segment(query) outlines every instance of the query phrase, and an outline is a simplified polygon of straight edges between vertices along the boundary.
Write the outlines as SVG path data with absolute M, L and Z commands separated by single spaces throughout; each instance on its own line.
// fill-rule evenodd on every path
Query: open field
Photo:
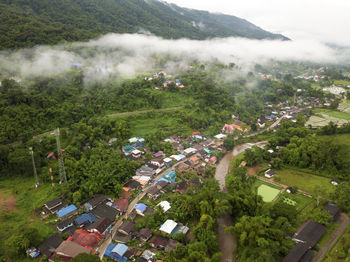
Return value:
M 272 202 L 276 197 L 279 194 L 280 190 L 267 185 L 262 184 L 262 185 L 259 186 L 257 191 L 258 193 L 258 195 L 262 196 L 264 202 Z
M 290 169 L 283 169 L 278 171 L 277 169 L 275 179 L 280 183 L 289 186 L 296 186 L 300 189 L 309 193 L 313 195 L 315 194 L 318 189 L 324 197 L 328 197 L 330 193 L 334 192 L 334 186 L 330 183 L 331 179 L 319 176 L 313 175 L 309 173 L 294 170 Z
M 338 109 L 343 112 L 350 114 L 350 100 L 344 99 L 346 100 L 344 100 L 339 104 Z
M 307 126 L 310 125 L 314 127 L 321 127 L 326 125 L 331 121 L 340 125 L 347 123 L 350 121 L 350 115 L 349 113 L 336 110 L 324 109 L 315 109 L 315 111 L 316 115 L 311 116 L 305 125 Z
M 6 240 L 16 232 L 19 232 L 25 228 L 29 227 L 37 230 L 39 240 L 43 240 L 55 232 L 53 225 L 48 222 L 44 222 L 32 211 L 41 207 L 44 203 L 58 195 L 58 192 L 53 191 L 50 184 L 43 184 L 37 189 L 34 188 L 34 179 L 30 178 L 10 178 L 12 179 L 0 180 L 0 199 L 3 203 L 9 199 L 11 200 L 11 208 L 6 212 L 0 213 L 0 252 L 3 252 L 6 245 Z M 2 209 L 6 211 L 6 207 Z M 20 261 L 28 261 L 23 259 Z
M 336 262 L 343 261 L 345 262 L 350 261 L 350 257 L 348 256 L 346 252 L 348 251 L 350 236 L 350 227 L 348 227 L 345 232 L 339 239 L 338 241 L 333 248 L 327 255 L 325 259 L 322 261 L 329 262 Z

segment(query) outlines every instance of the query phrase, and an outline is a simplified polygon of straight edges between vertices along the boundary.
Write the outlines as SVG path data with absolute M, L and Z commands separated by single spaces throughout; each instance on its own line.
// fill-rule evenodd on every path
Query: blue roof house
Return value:
M 126 156 L 130 155 L 133 150 L 134 152 L 134 148 L 130 145 L 125 145 L 127 146 L 123 146 L 122 150 Z
M 172 170 L 168 172 L 161 178 L 164 178 L 168 183 L 175 182 L 176 180 L 176 176 L 177 176 L 175 171 Z
M 63 219 L 71 217 L 77 214 L 78 214 L 78 210 L 76 206 L 74 205 L 70 205 L 66 207 L 61 209 L 62 210 L 57 211 L 56 214 L 57 214 L 59 218 Z
M 113 251 L 119 251 L 117 252 L 123 253 L 123 255 L 124 255 L 127 250 L 126 251 L 125 248 L 126 247 L 128 249 L 128 247 L 124 245 L 125 247 L 119 247 L 116 249 L 118 245 L 122 245 L 121 244 L 116 245 L 114 244 L 109 244 L 104 254 L 105 257 L 122 262 L 126 262 L 127 260 L 127 258 L 116 253 Z M 125 250 L 124 254 L 123 252 Z
M 134 208 L 135 208 L 136 211 L 139 215 L 144 216 L 144 214 L 143 214 L 147 207 L 148 206 L 142 203 L 137 203 L 139 204 L 136 204 Z
M 94 214 L 90 213 L 85 213 L 83 214 L 77 218 L 75 219 L 75 223 L 80 226 L 83 226 L 91 224 L 97 221 L 98 219 Z

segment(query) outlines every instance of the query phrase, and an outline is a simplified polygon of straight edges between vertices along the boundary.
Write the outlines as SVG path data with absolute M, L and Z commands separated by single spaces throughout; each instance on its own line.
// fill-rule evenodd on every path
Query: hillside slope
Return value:
M 237 36 L 258 39 L 279 39 L 288 40 L 284 36 L 268 32 L 242 19 L 232 16 L 220 14 L 213 14 L 208 12 L 183 8 L 155 0 L 30 0 L 0 0 L 0 49 L 32 46 L 39 44 L 53 44 L 63 41 L 87 40 L 109 32 L 122 33 L 133 33 L 143 31 L 148 31 L 156 35 L 166 38 L 179 38 L 184 37 L 192 39 L 203 39 L 217 37 Z

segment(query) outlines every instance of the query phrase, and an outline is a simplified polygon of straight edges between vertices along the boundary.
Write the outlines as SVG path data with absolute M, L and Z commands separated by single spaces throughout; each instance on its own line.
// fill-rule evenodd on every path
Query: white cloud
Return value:
M 233 62 L 239 65 L 246 70 L 251 70 L 256 63 L 268 62 L 272 59 L 284 61 L 303 61 L 321 63 L 348 63 L 350 56 L 349 48 L 339 51 L 331 48 L 326 45 L 314 40 L 279 41 L 265 40 L 252 40 L 241 38 L 221 38 L 203 41 L 183 39 L 175 40 L 167 40 L 154 36 L 138 34 L 109 34 L 100 38 L 85 42 L 78 42 L 65 45 L 49 46 L 41 46 L 30 49 L 24 49 L 12 52 L 8 51 L 0 52 L 0 72 L 9 72 L 22 77 L 48 75 L 56 75 L 70 69 L 74 63 L 82 63 L 86 82 L 101 81 L 112 75 L 132 76 L 141 72 L 151 72 L 160 66 L 155 63 L 161 58 L 170 57 L 163 65 L 163 69 L 168 70 L 172 73 L 187 69 L 190 62 L 196 60 L 205 62 L 218 61 L 226 64 Z
M 350 18 L 349 14 L 350 6 L 350 1 L 346 0 L 263 0 L 242 0 L 238 1 L 226 0 L 218 0 L 214 1 L 208 0 L 165 0 L 172 3 L 185 7 L 224 13 L 234 15 L 247 20 L 266 30 L 277 33 L 281 33 L 293 39 L 313 39 L 324 42 L 350 46 L 350 36 L 347 32 L 350 25 Z

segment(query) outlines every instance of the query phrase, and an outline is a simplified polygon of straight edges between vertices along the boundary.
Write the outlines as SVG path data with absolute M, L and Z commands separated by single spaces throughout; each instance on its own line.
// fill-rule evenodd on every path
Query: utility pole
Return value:
M 35 188 L 38 188 L 40 186 L 39 183 L 38 179 L 37 172 L 35 164 L 34 155 L 33 148 L 31 147 L 29 147 L 29 152 L 31 156 L 32 160 L 33 170 L 36 184 L 35 182 Z
M 58 127 L 55 131 L 56 136 L 57 148 L 58 154 L 59 170 L 60 180 L 60 184 L 68 182 L 67 181 L 67 179 L 64 165 L 63 156 L 60 143 L 60 131 Z

